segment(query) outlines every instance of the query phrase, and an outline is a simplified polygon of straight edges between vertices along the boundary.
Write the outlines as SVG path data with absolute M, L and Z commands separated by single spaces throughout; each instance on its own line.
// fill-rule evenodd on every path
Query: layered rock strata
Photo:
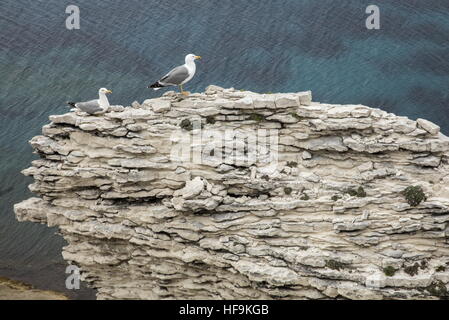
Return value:
M 33 138 L 29 143 L 41 157 L 22 173 L 35 179 L 30 188 L 37 196 L 15 205 L 17 219 L 57 226 L 68 244 L 63 251 L 64 260 L 81 267 L 83 279 L 98 290 L 98 299 L 438 299 L 447 297 L 449 277 L 449 140 L 434 123 L 421 119 L 415 121 L 361 105 L 337 105 L 312 102 L 311 92 L 262 94 L 210 86 L 204 93 L 181 97 L 173 92 L 128 107 L 114 106 L 102 116 L 90 116 L 78 111 L 50 117 L 51 123 L 43 127 L 42 135 Z

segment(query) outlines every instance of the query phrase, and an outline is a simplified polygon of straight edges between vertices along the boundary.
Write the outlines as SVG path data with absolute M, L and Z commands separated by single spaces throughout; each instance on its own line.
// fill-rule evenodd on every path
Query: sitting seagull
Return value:
M 177 85 L 179 88 L 182 94 L 187 96 L 189 94 L 183 90 L 183 85 L 192 79 L 195 74 L 196 70 L 195 60 L 201 59 L 201 57 L 193 54 L 188 54 L 185 58 L 185 64 L 177 67 L 172 70 L 162 78 L 158 81 L 147 87 L 155 90 L 159 90 L 160 88 Z
M 83 111 L 91 115 L 100 114 L 104 113 L 109 109 L 110 105 L 107 97 L 106 94 L 111 93 L 112 93 L 112 91 L 105 88 L 101 88 L 100 90 L 99 88 L 99 99 L 89 101 L 85 102 L 78 102 L 76 103 L 72 102 L 68 102 L 68 103 L 71 107 L 75 107 L 82 111 Z

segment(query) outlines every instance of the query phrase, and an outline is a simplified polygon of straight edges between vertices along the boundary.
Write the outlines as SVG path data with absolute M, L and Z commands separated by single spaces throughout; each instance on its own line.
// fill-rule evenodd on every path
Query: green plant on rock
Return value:
M 409 186 L 402 192 L 405 197 L 405 198 L 409 205 L 415 207 L 419 205 L 422 202 L 426 200 L 426 196 L 421 186 Z
M 410 275 L 410 276 L 414 276 L 418 274 L 419 268 L 421 266 L 417 263 L 413 264 L 415 265 L 409 266 L 404 268 L 404 272 Z
M 347 265 L 341 262 L 334 260 L 330 259 L 332 260 L 326 260 L 325 262 L 325 266 L 330 269 L 340 271 L 338 270 L 344 269 L 348 266 Z
M 259 122 L 263 121 L 265 119 L 263 115 L 258 114 L 254 113 L 251 113 L 249 119 L 251 120 Z
M 301 198 L 299 199 L 305 201 L 311 200 L 310 199 L 310 198 L 307 194 L 303 194 Z
M 390 277 L 394 276 L 397 271 L 397 269 L 395 269 L 395 268 L 391 266 L 386 266 L 388 267 L 383 268 L 383 271 L 386 276 Z
M 297 114 L 298 113 L 292 112 L 291 111 L 290 115 L 298 120 L 300 120 L 303 118 Z
M 180 124 L 180 127 L 185 130 L 189 131 L 193 130 L 193 126 L 192 122 L 188 119 L 183 119 Z
M 350 196 L 354 196 L 362 198 L 362 197 L 366 197 L 367 195 L 363 187 L 361 186 L 360 186 L 356 189 L 351 188 L 346 190 L 345 193 L 349 194 Z
M 207 116 L 206 119 L 206 123 L 209 124 L 215 124 L 216 122 L 215 118 L 212 116 Z
M 444 272 L 446 271 L 446 267 L 442 265 L 441 265 L 435 268 L 436 273 L 437 272 Z
M 288 167 L 293 168 L 298 166 L 298 163 L 294 161 L 288 161 L 287 164 Z
M 357 190 L 357 197 L 366 197 L 367 195 L 363 187 L 362 186 L 358 186 L 360 187 Z
M 337 195 L 335 195 L 330 198 L 334 201 L 338 201 L 340 198 L 341 200 L 341 196 Z
M 424 270 L 428 268 L 428 261 L 426 260 L 422 260 L 420 264 L 420 269 Z
M 441 280 L 437 280 L 427 287 L 426 288 L 426 289 L 432 296 L 443 297 L 447 298 L 448 296 L 448 291 L 446 286 Z
M 291 187 L 286 187 L 284 188 L 284 192 L 286 195 L 290 195 L 292 192 L 293 191 Z

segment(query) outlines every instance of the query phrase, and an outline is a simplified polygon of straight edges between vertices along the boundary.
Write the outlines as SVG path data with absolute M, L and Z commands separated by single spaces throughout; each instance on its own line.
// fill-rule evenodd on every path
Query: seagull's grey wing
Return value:
M 83 102 L 79 102 L 74 105 L 81 110 L 90 114 L 94 114 L 103 110 L 100 106 L 99 101 L 97 100 L 90 100 L 92 101 Z
M 163 85 L 179 85 L 190 76 L 187 68 L 184 66 L 178 66 L 172 70 L 160 80 L 158 81 Z

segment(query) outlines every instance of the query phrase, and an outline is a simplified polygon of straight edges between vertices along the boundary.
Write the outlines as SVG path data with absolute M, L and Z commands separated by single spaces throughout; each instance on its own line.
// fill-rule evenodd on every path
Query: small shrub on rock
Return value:
M 388 266 L 384 268 L 383 271 L 386 276 L 390 277 L 394 276 L 397 270 L 393 267 L 392 266 Z
M 426 196 L 421 186 L 409 186 L 402 192 L 406 199 L 406 200 L 410 206 L 416 207 L 417 206 L 422 202 L 426 200 Z

